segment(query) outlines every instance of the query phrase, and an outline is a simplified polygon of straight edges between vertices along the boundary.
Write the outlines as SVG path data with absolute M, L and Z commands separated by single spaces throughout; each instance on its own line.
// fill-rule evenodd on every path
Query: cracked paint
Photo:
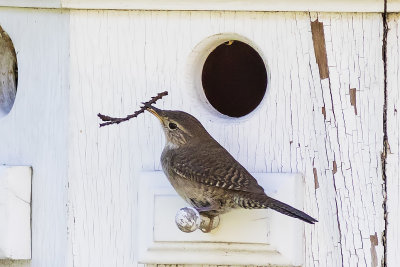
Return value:
M 354 112 L 356 116 L 357 114 L 356 98 L 356 89 L 354 88 L 350 88 L 349 91 L 350 96 L 350 100 L 351 106 L 355 107 L 354 108 Z
M 311 26 L 312 36 L 314 48 L 315 57 L 319 68 L 320 78 L 322 79 L 329 78 L 329 73 L 327 55 L 326 50 L 325 39 L 323 23 L 318 21 L 318 19 L 312 22 L 311 21 Z
M 315 189 L 318 189 L 319 187 L 318 178 L 317 169 L 315 168 L 313 168 L 314 180 Z
M 325 107 L 322 107 L 321 110 L 324 117 L 324 120 L 326 120 L 326 111 Z
M 337 173 L 337 166 L 336 161 L 333 161 L 333 168 L 332 173 L 333 175 Z
M 376 245 L 377 247 L 379 243 L 378 240 L 377 233 L 374 233 L 376 234 L 370 236 L 371 247 L 370 252 L 371 250 L 371 266 L 375 266 L 374 267 L 378 265 L 378 259 L 376 251 Z

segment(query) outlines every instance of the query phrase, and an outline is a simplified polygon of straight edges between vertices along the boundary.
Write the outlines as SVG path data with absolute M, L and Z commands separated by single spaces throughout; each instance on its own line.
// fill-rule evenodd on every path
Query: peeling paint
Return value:
M 388 92 L 387 73 L 387 38 L 389 30 L 388 24 L 387 9 L 387 0 L 384 0 L 384 11 L 382 14 L 383 34 L 382 41 L 382 58 L 383 62 L 384 82 L 383 86 L 384 86 L 383 120 L 383 145 L 381 157 L 382 174 L 382 178 L 383 182 L 382 189 L 383 200 L 382 207 L 384 211 L 384 217 L 385 225 L 384 229 L 382 233 L 383 246 L 384 250 L 383 257 L 381 260 L 382 267 L 387 267 L 387 233 L 388 229 L 387 206 L 387 191 L 388 193 L 387 182 L 386 168 L 387 160 L 387 155 L 390 149 L 389 148 L 388 139 L 387 120 L 388 116 L 387 115 Z M 372 240 L 371 245 L 372 247 Z M 371 251 L 372 254 L 372 248 Z
M 350 98 L 350 102 L 351 104 L 354 108 L 355 115 L 357 115 L 356 97 L 356 88 L 350 88 L 349 90 Z
M 316 168 L 313 168 L 314 179 L 315 189 L 318 189 L 319 187 L 318 177 Z
M 335 174 L 337 173 L 337 165 L 336 161 L 333 161 L 333 168 L 332 173 Z
M 312 22 L 311 23 L 312 39 L 313 41 L 314 51 L 317 63 L 319 68 L 320 78 L 322 80 L 328 78 L 329 78 L 329 71 L 327 61 L 328 63 L 327 57 L 325 39 L 323 23 L 318 21 L 318 19 Z
M 378 240 L 377 233 L 374 234 L 376 235 L 370 235 L 371 249 L 370 248 L 371 254 L 371 266 L 377 266 L 378 264 L 378 260 L 376 250 L 376 246 L 378 246 Z

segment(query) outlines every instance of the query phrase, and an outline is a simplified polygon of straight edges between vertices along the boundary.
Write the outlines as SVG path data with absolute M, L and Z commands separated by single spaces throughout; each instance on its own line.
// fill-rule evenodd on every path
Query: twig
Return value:
M 163 91 L 165 92 L 158 93 L 157 96 L 151 98 L 151 100 L 141 103 L 145 106 L 143 106 L 137 111 L 136 111 L 132 114 L 125 116 L 127 117 L 121 118 L 116 118 L 105 115 L 98 113 L 97 115 L 102 121 L 106 121 L 104 123 L 100 123 L 99 126 L 101 127 L 113 124 L 118 124 L 124 121 L 130 120 L 132 118 L 136 117 L 141 113 L 142 113 L 146 110 L 149 105 L 150 107 L 152 103 L 153 104 L 158 100 L 167 95 L 168 95 L 168 91 Z

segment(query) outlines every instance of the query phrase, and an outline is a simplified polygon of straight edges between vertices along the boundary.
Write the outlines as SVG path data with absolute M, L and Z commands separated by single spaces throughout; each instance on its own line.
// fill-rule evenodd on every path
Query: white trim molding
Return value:
M 163 172 L 156 171 L 154 172 L 142 172 L 139 181 L 138 199 L 139 203 L 137 242 L 139 263 L 150 264 L 185 264 L 240 265 L 269 265 L 302 266 L 304 258 L 304 223 L 270 210 L 236 210 L 220 216 L 220 222 L 218 227 L 209 233 L 204 233 L 199 230 L 191 233 L 185 233 L 179 230 L 174 221 L 176 212 L 187 205 L 176 193 L 166 178 Z M 300 209 L 303 207 L 304 181 L 302 174 L 294 173 L 252 173 L 268 195 L 281 200 Z
M 224 0 L 205 0 L 201 1 L 195 0 L 119 0 L 112 1 L 106 0 L 0 0 L 0 6 L 19 7 L 52 8 L 77 9 L 104 9 L 127 10 L 200 10 L 233 11 L 311 11 L 334 12 L 383 12 L 384 0 L 288 0 L 277 1 L 273 0 L 250 0 L 246 1 Z M 400 12 L 400 0 L 388 0 L 388 12 Z
M 0 168 L 0 259 L 31 259 L 31 179 L 32 171 L 31 167 L 25 166 L 6 166 L 2 165 Z

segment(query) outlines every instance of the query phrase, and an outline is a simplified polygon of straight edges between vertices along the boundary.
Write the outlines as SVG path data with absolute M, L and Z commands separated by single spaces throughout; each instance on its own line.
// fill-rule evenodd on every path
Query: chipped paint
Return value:
M 350 102 L 353 107 L 354 107 L 354 112 L 356 116 L 357 114 L 356 98 L 356 89 L 354 88 L 350 88 L 349 90 L 350 98 Z
M 324 28 L 323 23 L 318 21 L 318 19 L 310 23 L 312 24 L 311 25 L 312 37 L 313 43 L 315 56 L 318 66 L 321 80 L 324 79 L 329 78 L 329 73 L 327 56 L 326 49 L 325 39 Z
M 332 171 L 333 175 L 337 173 L 337 165 L 336 161 L 333 161 L 333 170 Z
M 318 189 L 319 187 L 318 177 L 317 170 L 316 168 L 313 168 L 314 180 L 315 189 Z
M 370 236 L 371 248 L 371 266 L 376 267 L 374 266 L 378 266 L 378 260 L 376 250 L 376 246 L 378 246 L 378 240 L 377 233 L 374 233 L 376 234 Z

